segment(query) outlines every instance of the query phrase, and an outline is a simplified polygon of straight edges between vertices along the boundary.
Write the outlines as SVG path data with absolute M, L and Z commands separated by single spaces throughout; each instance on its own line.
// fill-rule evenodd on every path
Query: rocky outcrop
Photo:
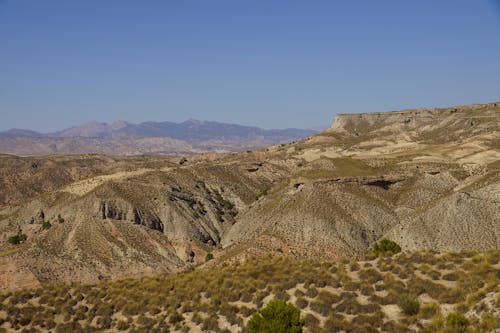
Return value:
M 135 207 L 130 203 L 123 200 L 108 200 L 99 202 L 99 214 L 103 221 L 107 219 L 121 221 L 127 221 L 150 228 L 157 231 L 164 232 L 164 225 L 161 219 L 155 213 L 139 208 Z
M 155 215 L 150 213 L 146 213 L 137 208 L 134 208 L 133 211 L 134 219 L 134 223 L 137 224 L 143 225 L 151 229 L 156 230 L 162 232 L 164 231 L 164 227 L 163 223 L 159 217 Z
M 130 218 L 130 207 L 126 205 L 125 207 L 120 207 L 113 202 L 107 201 L 108 202 L 104 201 L 100 203 L 99 210 L 101 214 L 102 219 L 126 220 L 127 220 L 127 214 Z
M 377 112 L 354 114 L 338 114 L 335 118 L 332 126 L 328 131 L 337 132 L 346 132 L 361 135 L 371 131 L 384 132 L 398 132 L 415 130 L 425 132 L 432 131 L 434 128 L 446 126 L 455 126 L 459 125 L 465 128 L 469 128 L 479 125 L 484 125 L 491 126 L 500 120 L 500 102 L 495 103 L 471 105 L 467 106 L 457 106 L 445 108 L 422 108 L 388 112 Z

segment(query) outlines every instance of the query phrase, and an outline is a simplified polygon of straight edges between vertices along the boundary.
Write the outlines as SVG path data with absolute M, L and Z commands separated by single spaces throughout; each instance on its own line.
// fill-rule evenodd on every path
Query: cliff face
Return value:
M 457 106 L 445 108 L 422 108 L 388 112 L 380 112 L 356 114 L 340 114 L 335 117 L 333 124 L 329 131 L 349 133 L 356 135 L 361 135 L 373 132 L 393 132 L 414 131 L 418 133 L 430 132 L 437 129 L 458 131 L 473 134 L 497 126 L 500 120 L 500 101 L 495 103 L 468 105 L 470 106 Z

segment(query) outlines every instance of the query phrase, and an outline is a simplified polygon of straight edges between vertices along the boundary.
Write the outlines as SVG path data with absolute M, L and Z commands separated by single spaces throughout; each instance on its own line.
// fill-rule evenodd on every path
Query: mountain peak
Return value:
M 11 129 L 1 132 L 0 131 L 0 136 L 9 137 L 13 137 L 17 136 L 24 137 L 42 137 L 45 135 L 44 134 L 31 130 L 27 129 L 11 128 Z

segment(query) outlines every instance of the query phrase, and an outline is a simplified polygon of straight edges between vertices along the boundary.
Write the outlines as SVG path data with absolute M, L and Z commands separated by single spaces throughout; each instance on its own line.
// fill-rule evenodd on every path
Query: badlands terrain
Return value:
M 336 330 L 367 332 L 369 327 L 390 332 L 423 329 L 441 315 L 443 324 L 433 331 L 448 330 L 445 318 L 457 308 L 468 316 L 468 325 L 487 332 L 492 325 L 488 318 L 498 316 L 499 259 L 496 250 L 500 249 L 500 102 L 438 109 L 415 109 L 396 112 L 338 115 L 330 129 L 302 140 L 253 151 L 219 154 L 211 153 L 171 157 L 149 156 L 114 157 L 99 155 L 24 157 L 1 155 L 0 160 L 0 289 L 4 292 L 58 282 L 99 283 L 95 286 L 62 284 L 5 294 L 0 299 L 0 316 L 7 331 L 29 327 L 43 331 L 73 322 L 82 305 L 91 310 L 97 299 L 107 298 L 90 318 L 83 313 L 79 325 L 103 329 L 131 328 L 146 331 L 161 322 L 168 326 L 154 329 L 222 331 L 241 331 L 252 312 L 273 297 L 286 298 L 305 311 L 308 332 L 333 331 L 328 321 L 348 323 Z M 393 293 L 408 292 L 433 309 L 408 319 L 399 312 L 396 299 L 382 301 Z M 59 301 L 72 308 L 49 323 L 20 322 L 22 307 L 33 306 L 35 311 L 54 312 Z M 403 253 L 392 259 L 366 259 L 375 241 L 389 237 L 402 247 Z M 226 300 L 205 293 L 203 286 L 228 284 L 226 290 L 236 290 L 231 274 L 241 275 L 247 289 Z M 144 284 L 143 307 L 137 311 L 122 310 L 113 295 L 128 290 L 123 298 L 134 297 L 140 284 Z M 186 303 L 182 290 L 197 290 L 199 299 Z M 374 281 L 361 275 L 373 266 L 379 277 Z M 147 296 L 158 295 L 158 288 L 171 291 L 152 301 Z M 425 280 L 422 288 L 414 290 L 416 278 Z M 372 288 L 364 294 L 360 285 L 367 282 Z M 331 304 L 326 310 L 312 303 Z M 465 294 L 456 295 L 466 287 L 473 288 Z M 216 323 L 205 323 L 208 318 L 218 318 Z M 364 309 L 374 302 L 380 307 Z M 222 304 L 231 308 L 224 315 Z M 107 307 L 104 313 L 97 314 L 101 306 Z M 131 277 L 135 280 L 107 281 Z M 483 310 L 474 309 L 483 301 Z M 466 276 L 476 281 L 462 281 Z M 384 286 L 377 290 L 377 280 Z

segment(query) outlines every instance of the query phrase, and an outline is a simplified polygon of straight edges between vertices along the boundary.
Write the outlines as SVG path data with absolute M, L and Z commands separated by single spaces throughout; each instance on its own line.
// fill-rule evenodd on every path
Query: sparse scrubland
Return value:
M 98 330 L 141 332 L 246 332 L 259 332 L 254 327 L 264 327 L 261 322 L 248 325 L 250 318 L 273 300 L 282 300 L 274 303 L 271 312 L 286 311 L 288 318 L 295 318 L 296 329 L 304 324 L 304 332 L 407 332 L 411 330 L 422 332 L 489 332 L 500 328 L 500 250 L 482 251 L 470 251 L 440 254 L 428 251 L 422 251 L 378 256 L 370 255 L 359 261 L 310 261 L 270 255 L 264 258 L 250 258 L 244 262 L 231 264 L 221 263 L 210 268 L 201 266 L 189 272 L 103 282 L 96 284 L 48 284 L 36 289 L 19 290 L 0 295 L 0 332 L 14 331 L 21 332 L 92 332 Z M 294 317 L 294 306 L 300 313 L 300 319 Z

